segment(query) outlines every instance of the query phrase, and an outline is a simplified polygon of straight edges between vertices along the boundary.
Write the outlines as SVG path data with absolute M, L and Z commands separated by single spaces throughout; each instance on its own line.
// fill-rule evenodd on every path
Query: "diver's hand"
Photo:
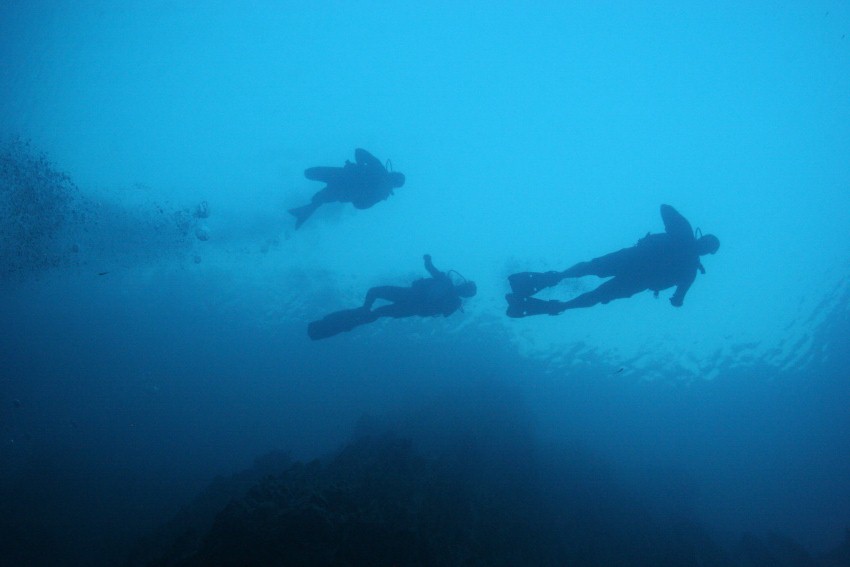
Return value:
M 426 262 L 431 262 L 431 255 L 429 254 L 424 254 L 423 256 L 423 260 Z
M 671 297 L 670 300 L 671 305 L 675 307 L 680 307 L 683 305 L 683 301 L 681 298 Z

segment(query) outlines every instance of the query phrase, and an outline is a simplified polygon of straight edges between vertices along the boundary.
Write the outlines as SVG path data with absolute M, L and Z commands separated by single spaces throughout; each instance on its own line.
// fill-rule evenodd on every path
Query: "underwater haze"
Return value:
M 476 487 L 534 487 L 515 525 L 522 534 L 524 513 L 552 527 L 563 492 L 627 495 L 586 524 L 565 522 L 560 545 L 643 529 L 624 511 L 638 505 L 653 522 L 692 521 L 731 558 L 749 538 L 785 537 L 814 562 L 850 541 L 850 40 L 850 6 L 845 2 L 314 2 L 113 2 L 5 1 L 0 8 L 0 564 L 119 565 L 155 555 L 151 538 L 217 478 L 228 478 L 280 452 L 296 462 L 327 458 L 367 431 L 391 429 L 428 460 L 464 440 L 488 465 L 464 470 Z M 552 317 L 507 318 L 505 297 L 512 272 L 557 270 L 632 245 L 645 234 L 663 232 L 661 204 L 668 204 L 721 243 L 679 308 L 649 292 Z M 450 317 L 383 319 L 327 339 L 310 341 L 306 325 L 333 311 L 358 306 L 372 285 L 406 285 L 423 276 L 422 255 L 477 282 L 479 292 Z M 355 148 L 365 148 L 407 177 L 392 197 L 364 210 L 336 202 L 323 206 L 297 231 L 288 209 L 305 204 L 323 184 L 305 179 L 304 169 L 353 161 Z M 568 299 L 600 283 L 587 276 L 544 292 L 546 299 Z M 575 564 L 653 564 L 585 555 L 564 554 Z M 522 564 L 521 560 L 482 554 L 477 564 Z

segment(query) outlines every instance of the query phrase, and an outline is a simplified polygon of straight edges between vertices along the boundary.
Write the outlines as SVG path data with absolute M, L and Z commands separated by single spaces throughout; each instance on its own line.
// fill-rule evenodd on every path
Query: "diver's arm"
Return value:
M 677 211 L 671 205 L 661 204 L 661 216 L 667 233 L 675 239 L 694 240 L 693 230 L 688 220 Z
M 670 298 L 670 303 L 675 307 L 681 307 L 683 303 L 684 297 L 696 278 L 696 271 L 694 271 L 692 275 L 686 280 L 679 283 L 674 293 Z
M 355 151 L 355 159 L 357 164 L 362 166 L 384 168 L 383 164 L 369 152 L 358 147 Z
M 429 273 L 432 277 L 437 278 L 444 275 L 443 273 L 435 268 L 432 262 L 431 256 L 429 254 L 425 254 L 423 257 L 425 268 Z

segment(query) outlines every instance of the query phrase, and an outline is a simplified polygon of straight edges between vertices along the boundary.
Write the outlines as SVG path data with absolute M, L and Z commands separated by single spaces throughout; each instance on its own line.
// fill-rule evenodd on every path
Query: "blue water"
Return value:
M 497 424 L 503 412 L 525 414 L 541 447 L 577 443 L 598 455 L 649 508 L 694 518 L 723 543 L 751 533 L 782 532 L 816 555 L 841 543 L 850 519 L 850 381 L 848 373 L 850 242 L 850 6 L 843 2 L 759 3 L 460 3 L 213 3 L 144 2 L 7 2 L 0 6 L 0 139 L 4 158 L 0 194 L 0 480 L 3 552 L 49 548 L 69 564 L 115 564 L 136 540 L 167 520 L 215 476 L 235 473 L 269 450 L 285 450 L 298 460 L 322 456 L 345 443 L 361 416 L 419 415 L 437 437 L 454 426 L 459 412 Z M 620 248 L 663 228 L 658 210 L 666 202 L 722 243 L 678 310 L 649 293 L 556 317 L 505 318 L 508 273 L 560 269 Z M 404 285 L 423 275 L 422 255 L 477 282 L 479 294 L 448 319 L 383 320 L 324 341 L 309 342 L 305 324 L 331 311 L 357 305 L 371 285 Z M 286 209 L 303 204 L 322 186 L 303 177 L 305 167 L 342 164 L 364 147 L 408 177 L 394 196 L 365 211 L 337 204 L 323 206 L 297 233 Z M 566 299 L 597 284 L 590 277 L 552 290 L 547 297 Z M 16 171 L 35 175 L 23 192 Z M 209 218 L 194 214 L 202 201 L 209 205 Z

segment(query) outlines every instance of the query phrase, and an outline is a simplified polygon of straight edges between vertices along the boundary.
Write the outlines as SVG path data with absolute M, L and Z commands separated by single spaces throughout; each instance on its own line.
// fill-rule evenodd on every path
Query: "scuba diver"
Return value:
M 405 176 L 399 172 L 390 171 L 376 158 L 364 149 L 357 148 L 355 152 L 355 164 L 347 160 L 343 167 L 314 167 L 306 169 L 304 174 L 307 179 L 324 182 L 326 186 L 314 194 L 310 203 L 304 206 L 293 208 L 287 211 L 296 217 L 296 230 L 300 227 L 320 205 L 332 202 L 352 203 L 357 209 L 367 209 L 393 194 L 393 189 L 401 187 L 405 184 Z
M 477 290 L 475 283 L 460 276 L 462 282 L 455 284 L 448 273 L 437 270 L 432 263 L 431 256 L 427 254 L 423 256 L 425 267 L 431 277 L 418 279 L 410 287 L 390 286 L 379 286 L 369 289 L 361 307 L 334 312 L 317 321 L 311 322 L 308 326 L 308 336 L 314 340 L 326 338 L 352 329 L 360 325 L 373 322 L 382 317 L 403 318 L 413 316 L 448 316 L 462 308 L 462 298 L 474 297 Z M 378 299 L 390 302 L 373 309 L 371 308 Z
M 634 246 L 577 264 L 561 272 L 521 272 L 508 277 L 513 292 L 505 295 L 508 303 L 507 316 L 516 318 L 540 314 L 556 315 L 568 309 L 590 307 L 600 303 L 605 304 L 615 299 L 626 298 L 645 290 L 652 290 L 657 298 L 660 290 L 677 286 L 669 302 L 676 307 L 681 307 L 686 293 L 696 278 L 697 270 L 704 274 L 705 270 L 699 256 L 716 253 L 719 247 L 719 239 L 712 235 L 702 235 L 698 228 L 695 234 L 689 222 L 670 205 L 661 205 L 661 213 L 666 233 L 654 234 L 649 233 Z M 563 278 L 576 278 L 589 275 L 610 279 L 595 289 L 568 301 L 546 300 L 530 297 L 542 289 L 557 285 Z

